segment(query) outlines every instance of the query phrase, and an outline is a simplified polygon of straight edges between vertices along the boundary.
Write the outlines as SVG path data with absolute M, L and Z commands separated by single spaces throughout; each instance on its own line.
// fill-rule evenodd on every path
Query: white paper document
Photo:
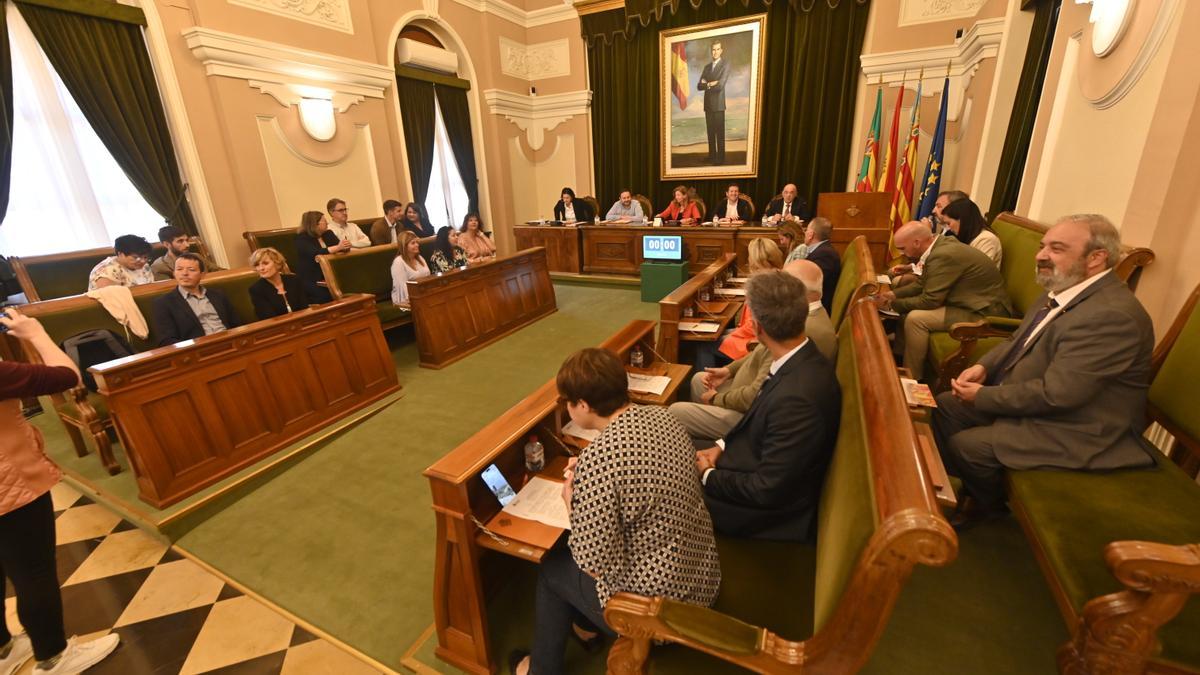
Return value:
M 728 280 L 731 283 L 739 284 L 743 284 L 748 281 L 749 277 L 733 277 Z
M 878 312 L 880 316 L 891 318 L 897 318 L 901 315 L 894 310 L 890 309 L 878 308 Z
M 562 427 L 562 433 L 591 442 L 602 432 L 594 429 L 586 429 L 578 425 L 572 420 Z
M 634 373 L 627 373 L 628 383 L 628 389 L 632 391 L 657 395 L 662 395 L 671 382 L 670 378 L 665 376 L 652 376 Z
M 714 290 L 717 295 L 737 296 L 745 296 L 746 292 L 744 288 L 730 288 L 727 287 Z
M 884 284 L 891 284 L 891 279 L 888 275 L 884 274 L 879 274 L 876 279 L 877 283 Z
M 680 321 L 678 325 L 679 330 L 701 333 L 717 333 L 720 329 L 720 324 L 715 323 L 688 321 Z
M 514 516 L 539 522 L 554 527 L 569 529 L 569 517 L 567 508 L 562 498 L 562 484 L 554 481 L 539 477 L 533 477 L 521 490 L 513 500 L 501 510 Z

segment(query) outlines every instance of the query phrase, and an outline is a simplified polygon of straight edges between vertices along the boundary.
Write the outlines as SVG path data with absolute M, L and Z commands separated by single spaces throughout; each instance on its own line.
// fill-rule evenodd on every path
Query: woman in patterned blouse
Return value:
M 603 607 L 614 594 L 622 592 L 665 597 L 708 607 L 715 601 L 720 583 L 720 569 L 711 520 L 703 499 L 695 461 L 695 450 L 685 430 L 663 407 L 631 405 L 628 398 L 626 373 L 621 362 L 608 350 L 587 348 L 567 358 L 557 376 L 557 388 L 574 423 L 601 432 L 577 458 L 570 460 L 562 493 L 570 514 L 570 536 L 544 555 L 540 568 L 535 604 L 534 642 L 531 656 L 519 650 L 509 657 L 513 673 L 543 675 L 563 673 L 565 642 L 573 631 L 578 639 L 588 641 L 588 630 L 614 634 L 604 621 Z
M 444 226 L 438 231 L 434 245 L 434 250 L 429 259 L 430 269 L 434 274 L 441 274 L 457 268 L 466 267 L 468 260 L 467 255 L 463 248 L 458 245 L 459 234 L 452 227 Z

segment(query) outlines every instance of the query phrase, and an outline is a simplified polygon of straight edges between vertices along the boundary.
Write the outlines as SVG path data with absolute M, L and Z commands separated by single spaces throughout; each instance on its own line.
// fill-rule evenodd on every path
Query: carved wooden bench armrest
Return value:
M 970 363 L 979 340 L 991 337 L 1005 338 L 1012 334 L 1020 324 L 1021 320 L 1005 317 L 996 317 L 990 316 L 977 321 L 955 323 L 949 328 L 948 335 L 959 343 L 959 347 L 939 364 L 939 377 L 934 389 L 939 392 L 949 389 L 951 380 L 958 376 Z
M 1200 543 L 1177 546 L 1141 541 L 1119 541 L 1110 543 L 1105 550 L 1106 562 L 1113 575 L 1129 589 L 1095 598 L 1085 605 L 1072 640 L 1059 650 L 1058 661 L 1060 673 L 1077 674 L 1104 672 L 1144 672 L 1147 660 L 1157 649 L 1157 630 L 1180 612 L 1191 595 L 1200 592 Z

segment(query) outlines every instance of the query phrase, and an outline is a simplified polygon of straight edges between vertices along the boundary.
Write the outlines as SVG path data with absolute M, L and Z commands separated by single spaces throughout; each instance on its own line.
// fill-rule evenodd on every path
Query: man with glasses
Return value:
M 114 241 L 114 255 L 105 259 L 95 266 L 89 275 L 88 287 L 89 291 L 108 286 L 121 286 L 130 287 L 154 282 L 154 277 L 148 263 L 152 252 L 151 244 L 145 238 L 135 235 L 122 235 Z
M 371 240 L 361 229 L 358 225 L 348 222 L 348 209 L 345 201 L 337 198 L 332 198 L 327 203 L 327 211 L 330 217 L 328 225 L 328 230 L 336 235 L 339 241 L 348 241 L 353 248 L 363 248 L 371 246 Z

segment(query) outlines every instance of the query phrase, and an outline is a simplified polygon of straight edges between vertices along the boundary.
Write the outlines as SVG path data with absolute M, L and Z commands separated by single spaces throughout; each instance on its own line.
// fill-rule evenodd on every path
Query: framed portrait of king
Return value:
M 757 175 L 766 15 L 760 14 L 660 32 L 660 144 L 662 179 L 744 177 Z

